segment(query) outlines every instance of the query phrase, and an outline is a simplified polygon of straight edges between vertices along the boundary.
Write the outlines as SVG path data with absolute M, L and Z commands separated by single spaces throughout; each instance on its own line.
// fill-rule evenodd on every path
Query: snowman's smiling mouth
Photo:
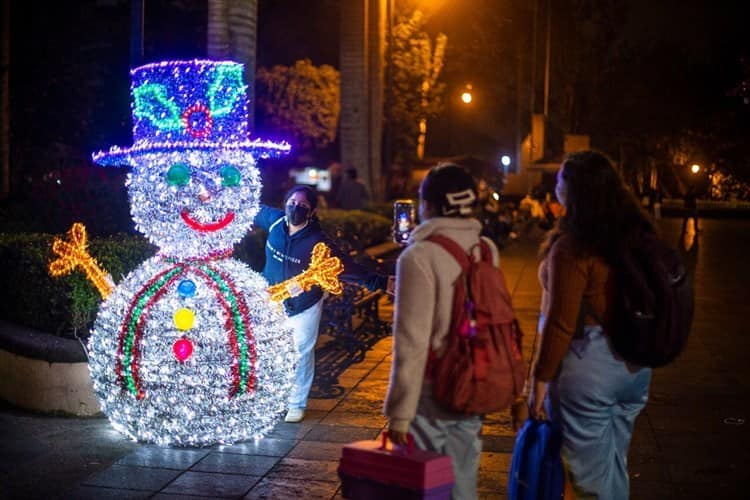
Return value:
M 180 214 L 185 223 L 194 230 L 202 232 L 214 232 L 222 229 L 231 223 L 234 218 L 234 212 L 229 212 L 220 220 L 216 222 L 202 223 L 192 218 L 187 210 L 183 210 Z

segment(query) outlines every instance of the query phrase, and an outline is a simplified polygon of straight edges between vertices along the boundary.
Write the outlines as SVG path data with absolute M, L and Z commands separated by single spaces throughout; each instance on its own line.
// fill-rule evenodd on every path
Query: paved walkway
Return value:
M 269 436 L 259 441 L 202 449 L 167 449 L 124 441 L 103 418 L 77 419 L 38 416 L 0 407 L 0 498 L 237 498 L 320 499 L 342 498 L 336 470 L 342 443 L 378 437 L 386 422 L 380 411 L 389 375 L 391 337 L 373 340 L 363 360 L 351 364 L 331 354 L 329 339 L 322 338 L 317 352 L 324 353 L 317 380 L 326 380 L 326 387 L 316 385 L 306 419 L 300 424 L 280 423 Z M 650 404 L 637 422 L 630 458 L 633 499 L 694 498 L 746 498 L 745 476 L 750 462 L 749 429 L 745 420 L 750 414 L 747 322 L 741 320 L 747 301 L 746 285 L 750 282 L 750 221 L 704 220 L 693 259 L 698 293 L 694 331 L 687 351 L 674 366 L 655 371 Z M 513 244 L 503 251 L 503 265 L 525 336 L 525 354 L 529 354 L 540 301 L 534 245 Z M 486 417 L 479 484 L 480 499 L 506 498 L 505 487 L 513 440 L 507 413 Z M 680 220 L 667 220 L 663 223 L 666 236 L 677 242 Z M 336 362 L 336 371 L 325 373 L 328 365 Z

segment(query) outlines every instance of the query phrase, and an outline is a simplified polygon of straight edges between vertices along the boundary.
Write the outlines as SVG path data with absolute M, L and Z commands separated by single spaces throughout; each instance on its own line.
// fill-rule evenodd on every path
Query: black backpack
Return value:
M 694 309 L 694 294 L 692 281 L 676 250 L 672 249 L 654 233 L 645 231 L 631 239 L 614 264 L 617 291 L 613 312 L 610 335 L 615 351 L 627 361 L 641 366 L 660 367 L 672 362 L 684 349 L 691 329 Z

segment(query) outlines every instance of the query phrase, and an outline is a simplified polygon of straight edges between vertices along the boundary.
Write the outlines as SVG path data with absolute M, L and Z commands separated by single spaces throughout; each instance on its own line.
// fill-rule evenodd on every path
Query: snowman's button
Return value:
M 175 326 L 180 330 L 188 330 L 192 328 L 194 324 L 195 320 L 195 315 L 193 311 L 189 309 L 185 308 L 179 308 L 175 313 L 173 318 Z
M 174 354 L 178 361 L 183 362 L 191 356 L 193 351 L 193 344 L 189 339 L 185 338 L 181 338 L 176 341 L 173 345 L 173 350 Z
M 177 290 L 180 297 L 185 298 L 193 297 L 195 295 L 196 287 L 195 283 L 192 280 L 186 279 L 181 281 L 178 285 Z

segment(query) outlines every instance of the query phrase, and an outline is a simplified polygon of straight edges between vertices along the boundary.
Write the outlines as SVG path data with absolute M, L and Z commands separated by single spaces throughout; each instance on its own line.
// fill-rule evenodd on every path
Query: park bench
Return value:
M 330 295 L 325 299 L 320 326 L 320 334 L 330 336 L 343 347 L 351 357 L 362 357 L 369 347 L 372 339 L 387 335 L 390 331 L 390 324 L 380 319 L 379 302 L 384 292 L 379 290 L 372 292 L 363 287 L 345 282 L 342 295 Z
M 383 320 L 380 313 L 380 302 L 385 292 L 381 290 L 370 291 L 363 287 L 349 283 L 344 283 L 342 295 L 336 296 L 328 296 L 324 303 L 320 329 L 321 335 L 328 335 L 341 344 L 350 356 L 363 356 L 366 350 L 373 344 L 373 340 L 389 334 L 391 327 L 390 323 Z M 360 251 L 350 250 L 350 256 L 370 261 L 366 267 L 372 267 L 385 274 L 392 274 L 392 269 L 382 267 L 384 263 L 382 257 L 393 254 L 399 247 L 394 243 L 387 242 Z

